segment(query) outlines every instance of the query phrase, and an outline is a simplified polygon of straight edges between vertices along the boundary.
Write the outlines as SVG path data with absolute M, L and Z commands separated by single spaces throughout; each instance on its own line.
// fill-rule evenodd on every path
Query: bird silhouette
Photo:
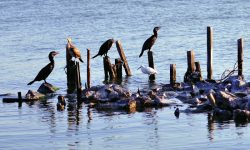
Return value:
M 157 33 L 160 28 L 161 27 L 156 27 L 153 29 L 153 33 L 155 33 L 147 39 L 144 43 L 142 47 L 141 53 L 140 53 L 139 57 L 141 57 L 142 56 L 144 51 L 147 50 L 149 50 L 150 51 L 156 40 L 158 35 L 158 33 Z
M 72 42 L 71 38 L 67 38 L 67 42 L 68 40 L 66 47 L 67 50 L 71 56 L 72 57 L 78 58 L 79 60 L 79 61 L 83 62 L 83 59 L 82 61 L 80 50 L 72 44 Z
M 103 56 L 107 56 L 107 54 L 110 49 L 115 41 L 113 40 L 115 39 L 109 39 L 103 43 L 100 48 L 98 53 L 94 56 L 93 55 L 92 59 L 100 55 L 100 56 L 105 55 Z
M 26 85 L 30 85 L 32 84 L 36 81 L 39 81 L 44 80 L 45 83 L 47 83 L 46 80 L 47 77 L 49 76 L 53 69 L 55 64 L 54 61 L 54 55 L 55 57 L 58 53 L 59 55 L 59 53 L 55 51 L 51 51 L 48 56 L 50 61 L 50 63 L 46 65 L 46 66 L 41 69 L 33 81 L 30 82 Z
M 137 69 L 141 69 L 142 73 L 150 75 L 155 74 L 159 73 L 154 69 L 150 67 L 145 67 L 142 65 Z

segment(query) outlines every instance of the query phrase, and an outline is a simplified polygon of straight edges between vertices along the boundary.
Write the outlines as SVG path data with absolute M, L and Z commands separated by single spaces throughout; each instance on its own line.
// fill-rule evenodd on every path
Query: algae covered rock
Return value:
M 39 88 L 37 91 L 40 93 L 44 94 L 55 93 L 59 88 L 53 86 L 52 84 L 48 83 L 43 83 Z

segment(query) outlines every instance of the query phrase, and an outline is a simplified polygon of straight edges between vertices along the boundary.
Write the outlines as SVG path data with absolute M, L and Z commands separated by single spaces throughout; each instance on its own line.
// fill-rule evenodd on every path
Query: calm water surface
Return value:
M 7 93 L 15 94 L 19 91 L 25 94 L 29 88 L 35 90 L 42 84 L 38 82 L 30 86 L 26 85 L 48 61 L 47 56 L 52 49 L 61 52 L 55 59 L 57 65 L 47 81 L 60 88 L 57 94 L 66 94 L 66 76 L 63 70 L 65 63 L 65 49 L 66 39 L 69 35 L 75 44 L 81 51 L 84 58 L 86 58 L 86 48 L 90 48 L 92 55 L 96 54 L 101 44 L 110 37 L 122 42 L 133 76 L 125 79 L 122 84 L 134 91 L 138 88 L 150 88 L 147 77 L 136 70 L 141 64 L 147 64 L 147 57 L 138 58 L 142 44 L 151 34 L 154 26 L 161 26 L 158 39 L 153 48 L 156 68 L 159 72 L 155 85 L 169 83 L 169 64 L 175 63 L 177 67 L 177 80 L 182 82 L 186 67 L 186 51 L 194 49 L 197 61 L 200 61 L 203 73 L 206 77 L 206 27 L 211 25 L 214 29 L 214 77 L 218 80 L 224 70 L 232 68 L 237 59 L 237 39 L 243 37 L 245 41 L 244 62 L 244 72 L 246 79 L 250 80 L 249 40 L 250 36 L 250 0 L 206 0 L 202 1 L 196 0 L 155 0 L 143 1 L 135 0 L 125 1 L 109 0 L 105 1 L 97 0 L 83 1 L 75 0 L 70 1 L 62 0 L 0 0 L 0 7 L 0 61 L 0 94 Z M 248 149 L 250 136 L 248 133 L 250 129 L 248 125 L 237 125 L 232 121 L 226 121 L 222 122 L 214 120 L 207 113 L 201 114 L 190 114 L 182 113 L 177 120 L 173 114 L 175 108 L 149 109 L 139 112 L 111 112 L 89 109 L 84 105 L 78 108 L 71 108 L 61 112 L 56 111 L 56 95 L 45 100 L 32 103 L 25 103 L 19 110 L 16 103 L 8 104 L 0 102 L 0 149 L 116 149 L 220 149 Z M 92 76 L 92 85 L 103 84 L 102 57 L 91 60 Z M 81 67 L 83 84 L 86 81 L 86 62 Z M 109 53 L 113 61 L 118 55 L 114 46 Z

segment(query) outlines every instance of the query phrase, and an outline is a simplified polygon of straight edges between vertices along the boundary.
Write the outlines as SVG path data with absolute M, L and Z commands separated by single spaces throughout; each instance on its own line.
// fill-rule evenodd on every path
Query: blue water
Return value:
M 42 84 L 37 82 L 30 86 L 26 85 L 48 61 L 47 57 L 49 52 L 53 50 L 59 51 L 60 55 L 55 58 L 56 66 L 47 81 L 60 88 L 57 94 L 66 94 L 66 76 L 63 70 L 65 63 L 65 46 L 67 37 L 71 37 L 73 42 L 81 51 L 86 62 L 86 48 L 91 49 L 91 56 L 97 53 L 101 44 L 109 38 L 121 41 L 131 69 L 134 76 L 125 79 L 122 84 L 134 91 L 138 88 L 150 87 L 147 76 L 142 74 L 137 68 L 142 64 L 147 64 L 146 54 L 138 60 L 138 56 L 143 43 L 152 33 L 153 27 L 161 26 L 158 38 L 153 48 L 155 62 L 155 66 L 159 73 L 155 85 L 169 83 L 169 64 L 177 64 L 177 80 L 182 82 L 186 67 L 186 50 L 195 50 L 196 61 L 200 62 L 203 75 L 206 78 L 206 26 L 212 26 L 214 30 L 214 78 L 219 79 L 224 70 L 232 68 L 237 59 L 237 39 L 244 37 L 244 73 L 246 80 L 250 80 L 249 60 L 250 14 L 250 1 L 246 0 L 207 0 L 203 1 L 195 0 L 150 0 L 146 2 L 137 0 L 124 1 L 112 0 L 103 1 L 99 0 L 74 0 L 70 1 L 66 0 L 0 0 L 0 7 L 0 78 L 0 94 L 8 93 L 15 94 L 19 91 L 26 93 L 28 89 L 36 90 Z M 247 149 L 250 137 L 248 124 L 244 125 L 237 125 L 232 121 L 221 122 L 217 121 L 208 121 L 208 114 L 190 114 L 182 113 L 177 120 L 173 114 L 174 108 L 151 109 L 140 112 L 129 113 L 125 112 L 101 112 L 94 109 L 88 109 L 85 105 L 78 109 L 57 112 L 56 107 L 56 96 L 43 101 L 25 104 L 19 110 L 16 103 L 8 104 L 0 102 L 0 149 L 122 149 L 222 149 Z M 102 65 L 102 57 L 91 60 L 92 85 L 103 84 L 104 75 Z M 108 52 L 112 60 L 119 57 L 115 46 Z M 82 83 L 86 82 L 86 63 L 81 65 Z

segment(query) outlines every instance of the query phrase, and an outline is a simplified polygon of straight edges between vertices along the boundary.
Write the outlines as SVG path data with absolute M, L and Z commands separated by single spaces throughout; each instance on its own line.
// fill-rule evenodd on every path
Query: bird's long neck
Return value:
M 154 32 L 154 35 L 157 39 L 158 34 L 156 30 L 152 31 Z
M 53 56 L 50 55 L 49 57 L 50 63 L 54 64 L 54 60 Z

